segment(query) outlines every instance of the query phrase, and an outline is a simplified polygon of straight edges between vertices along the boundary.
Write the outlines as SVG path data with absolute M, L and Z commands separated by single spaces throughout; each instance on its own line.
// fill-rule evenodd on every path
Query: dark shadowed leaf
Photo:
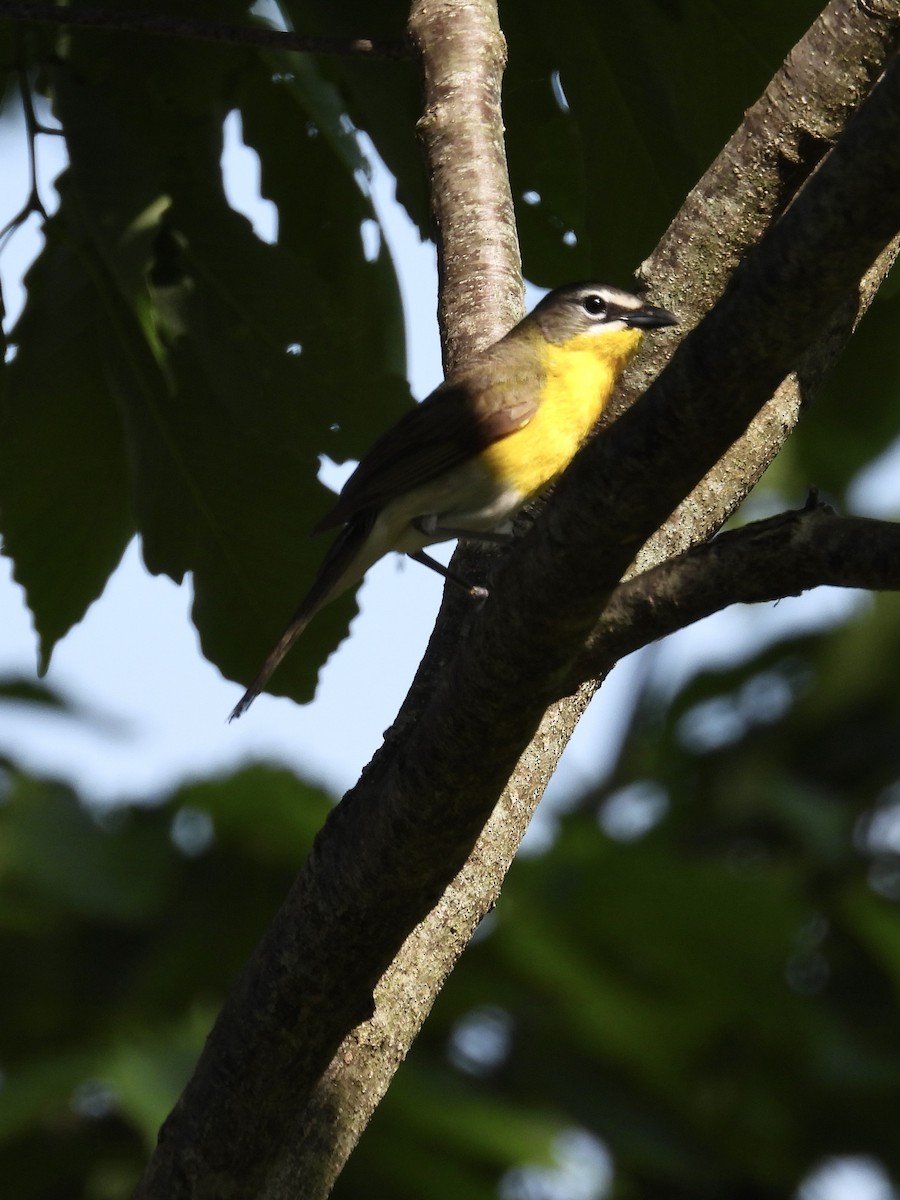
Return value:
M 372 254 L 377 228 L 357 145 L 346 129 L 335 93 L 308 63 L 291 82 L 272 69 L 265 57 L 228 47 L 188 43 L 78 30 L 51 74 L 56 113 L 65 129 L 72 166 L 60 187 L 62 201 L 52 241 L 31 273 L 28 306 L 15 334 L 21 344 L 12 379 L 11 422 L 3 448 L 7 547 L 33 606 L 45 663 L 53 645 L 99 593 L 136 523 L 149 569 L 179 581 L 193 573 L 195 616 L 205 653 L 230 677 L 249 679 L 310 583 L 325 548 L 306 534 L 330 501 L 316 477 L 320 454 L 355 455 L 410 402 L 402 375 L 402 325 L 394 273 L 383 245 Z M 223 120 L 233 108 L 243 109 L 245 135 L 264 157 L 263 192 L 279 206 L 278 245 L 265 245 L 226 201 L 220 170 Z M 307 654 L 288 663 L 274 684 L 281 691 L 308 699 L 320 663 L 346 631 L 350 598 L 315 625 Z
M 0 394 L 0 515 L 5 553 L 14 560 L 16 579 L 23 585 L 41 642 L 41 665 L 45 668 L 53 647 L 102 591 L 134 531 L 121 424 L 109 391 L 103 345 L 106 315 L 88 266 L 65 232 L 61 221 L 55 218 L 46 225 L 47 245 L 26 279 L 29 301 L 12 335 L 18 352 L 6 369 L 6 395 Z

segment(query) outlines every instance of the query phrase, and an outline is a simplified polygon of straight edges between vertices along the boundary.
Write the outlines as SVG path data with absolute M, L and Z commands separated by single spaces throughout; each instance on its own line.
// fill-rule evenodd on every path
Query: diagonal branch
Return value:
M 821 586 L 900 591 L 900 525 L 875 519 L 839 517 L 813 498 L 802 510 L 780 514 L 722 534 L 625 582 L 616 589 L 582 655 L 575 662 L 566 687 L 574 691 L 582 682 L 608 670 L 608 664 L 733 604 L 773 601 Z
M 132 8 L 123 11 L 64 6 L 27 0 L 0 0 L 0 19 L 141 33 L 215 42 L 233 45 L 254 46 L 283 51 L 312 53 L 326 55 L 397 59 L 409 58 L 409 47 L 403 42 L 362 38 L 352 39 L 312 36 L 254 26 L 237 26 L 201 18 L 137 11 Z

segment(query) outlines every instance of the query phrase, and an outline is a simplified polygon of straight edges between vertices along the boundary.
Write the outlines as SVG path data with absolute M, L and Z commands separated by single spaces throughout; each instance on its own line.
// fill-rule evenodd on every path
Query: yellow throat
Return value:
M 540 400 L 535 416 L 520 430 L 483 450 L 484 462 L 495 476 L 513 483 L 526 497 L 533 497 L 555 479 L 568 465 L 597 422 L 612 392 L 619 375 L 637 351 L 643 336 L 639 329 L 625 329 L 601 336 L 591 333 L 579 334 L 562 343 L 549 342 L 538 332 L 533 334 L 533 348 L 539 362 Z

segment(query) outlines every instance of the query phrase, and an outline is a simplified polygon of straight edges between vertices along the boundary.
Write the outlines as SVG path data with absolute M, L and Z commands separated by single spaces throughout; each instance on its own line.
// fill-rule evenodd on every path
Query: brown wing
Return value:
M 471 458 L 485 447 L 528 424 L 537 408 L 540 389 L 535 361 L 521 340 L 510 343 L 504 339 L 473 359 L 385 432 L 371 447 L 345 485 L 333 509 L 313 528 L 315 533 L 343 524 L 366 510 L 379 509 L 396 497 L 428 482 Z

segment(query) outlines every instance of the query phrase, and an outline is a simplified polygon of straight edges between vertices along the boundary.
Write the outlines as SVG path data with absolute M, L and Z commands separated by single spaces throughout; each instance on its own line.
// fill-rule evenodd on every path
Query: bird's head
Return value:
M 604 335 L 630 329 L 639 331 L 678 324 L 678 319 L 666 309 L 649 304 L 638 296 L 605 284 L 590 282 L 567 284 L 552 291 L 542 299 L 531 314 L 531 320 L 537 324 L 548 341 L 561 344 L 581 335 Z

